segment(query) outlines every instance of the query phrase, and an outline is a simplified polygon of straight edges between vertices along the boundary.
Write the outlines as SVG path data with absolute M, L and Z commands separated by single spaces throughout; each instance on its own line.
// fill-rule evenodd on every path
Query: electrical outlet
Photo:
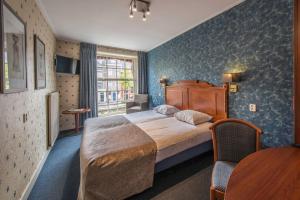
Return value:
M 161 97 L 161 93 L 159 93 L 158 96 Z
M 256 104 L 249 104 L 249 110 L 252 112 L 256 112 Z
M 26 123 L 28 120 L 28 114 L 30 113 L 24 113 L 23 116 L 23 123 Z

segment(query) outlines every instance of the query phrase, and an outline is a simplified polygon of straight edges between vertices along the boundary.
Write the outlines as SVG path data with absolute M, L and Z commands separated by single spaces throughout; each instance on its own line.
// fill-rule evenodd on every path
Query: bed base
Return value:
M 188 160 L 193 158 L 206 152 L 208 152 L 212 150 L 212 142 L 211 140 L 204 143 L 200 144 L 196 146 L 186 150 L 175 155 L 165 159 L 155 164 L 155 173 L 158 173 L 174 166 Z

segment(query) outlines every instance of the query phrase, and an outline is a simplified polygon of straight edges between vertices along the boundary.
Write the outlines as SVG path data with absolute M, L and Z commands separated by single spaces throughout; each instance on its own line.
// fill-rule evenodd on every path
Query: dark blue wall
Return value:
M 293 80 L 293 53 L 292 49 L 293 31 L 293 0 L 248 0 L 243 3 L 212 19 L 194 28 L 158 47 L 148 52 L 148 64 L 150 104 L 155 106 L 163 103 L 163 94 L 159 84 L 159 78 L 164 75 L 172 82 L 185 79 L 204 80 L 218 85 L 222 85 L 222 75 L 224 71 L 241 68 L 246 70 L 239 85 L 240 89 L 238 93 L 231 93 L 229 99 L 229 113 L 230 117 L 245 119 L 252 122 L 264 130 L 263 143 L 269 146 L 279 146 L 293 143 L 293 114 L 292 110 Z M 247 109 L 250 103 L 257 104 L 258 111 L 254 114 Z

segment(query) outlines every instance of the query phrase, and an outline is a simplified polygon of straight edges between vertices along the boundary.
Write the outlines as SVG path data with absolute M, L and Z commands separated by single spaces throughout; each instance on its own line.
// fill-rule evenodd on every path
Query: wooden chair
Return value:
M 215 164 L 213 169 L 211 185 L 210 190 L 210 200 L 224 199 L 224 196 L 229 178 L 234 168 L 238 162 L 248 155 L 260 149 L 260 136 L 262 133 L 261 129 L 250 123 L 243 120 L 235 119 L 225 119 L 216 122 L 210 127 L 212 134 L 214 153 L 214 160 Z

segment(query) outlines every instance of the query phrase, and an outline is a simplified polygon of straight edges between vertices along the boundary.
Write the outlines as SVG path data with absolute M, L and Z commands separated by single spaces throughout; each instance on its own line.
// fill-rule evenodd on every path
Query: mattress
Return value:
M 124 115 L 127 119 L 133 123 L 142 123 L 165 118 L 169 117 L 171 116 L 160 114 L 153 110 L 148 110 L 150 111 L 145 111 L 133 113 Z
M 211 133 L 209 128 L 213 123 L 208 122 L 195 126 L 178 120 L 174 117 L 170 117 L 162 119 L 135 124 L 139 127 L 145 132 L 156 142 L 157 148 L 156 163 L 157 163 L 165 159 L 175 155 L 183 151 L 205 142 L 211 140 Z

